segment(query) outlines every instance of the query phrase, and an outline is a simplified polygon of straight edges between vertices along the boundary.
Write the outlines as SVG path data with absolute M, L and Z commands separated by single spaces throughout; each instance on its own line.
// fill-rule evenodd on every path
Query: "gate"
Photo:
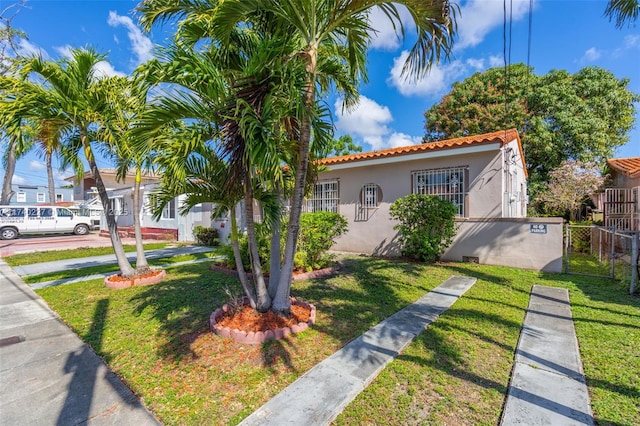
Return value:
M 628 281 L 630 286 L 630 293 L 634 292 L 637 286 L 638 276 L 638 249 L 639 232 L 620 232 L 614 227 L 575 225 L 566 224 L 564 238 L 564 253 L 563 260 L 565 273 L 600 277 Z
M 639 198 L 640 186 L 633 188 L 606 188 L 604 195 L 605 195 L 603 204 L 604 208 L 604 225 L 610 227 L 615 227 L 618 229 L 623 229 L 633 231 L 639 231 L 640 226 L 639 205 L 640 201 Z

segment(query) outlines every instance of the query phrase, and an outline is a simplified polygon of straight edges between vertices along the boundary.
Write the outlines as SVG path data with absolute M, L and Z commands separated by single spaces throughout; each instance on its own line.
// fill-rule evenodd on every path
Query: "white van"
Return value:
M 25 206 L 12 205 L 8 206 L 0 206 L 0 239 L 9 240 L 16 238 L 20 235 L 25 234 L 72 233 L 79 235 L 87 234 L 90 228 L 91 221 L 88 216 L 81 216 L 75 215 L 67 208 L 52 206 Z

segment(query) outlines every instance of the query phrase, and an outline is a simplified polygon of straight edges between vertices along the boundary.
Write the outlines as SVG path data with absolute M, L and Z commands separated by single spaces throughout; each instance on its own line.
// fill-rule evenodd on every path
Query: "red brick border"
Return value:
M 115 280 L 112 278 L 120 276 L 118 274 L 109 276 L 104 279 L 104 283 L 105 287 L 109 288 L 118 289 L 122 289 L 131 287 L 136 286 L 143 286 L 155 284 L 161 281 L 165 278 L 166 274 L 166 270 L 157 270 L 158 273 L 152 275 L 139 277 L 126 280 L 119 279 Z
M 248 332 L 221 326 L 216 322 L 230 309 L 227 303 L 212 313 L 210 317 L 210 328 L 213 333 L 223 337 L 230 338 L 240 343 L 251 344 L 259 344 L 271 339 L 279 340 L 293 333 L 299 333 L 307 329 L 309 326 L 314 324 L 316 319 L 316 307 L 312 304 L 291 297 L 291 304 L 311 308 L 310 317 L 308 321 L 295 324 L 290 327 L 279 328 L 262 332 Z M 249 299 L 245 296 L 237 301 L 245 304 L 249 304 Z

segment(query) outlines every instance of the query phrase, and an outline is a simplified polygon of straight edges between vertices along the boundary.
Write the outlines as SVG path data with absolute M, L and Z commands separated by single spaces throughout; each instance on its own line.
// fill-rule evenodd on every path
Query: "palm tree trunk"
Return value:
M 246 172 L 245 177 L 245 206 L 247 233 L 253 278 L 256 290 L 257 300 L 257 305 L 256 309 L 260 312 L 265 312 L 270 309 L 272 300 L 268 293 L 259 256 L 257 240 L 255 230 L 253 206 L 253 194 L 250 175 Z
M 48 178 L 48 183 L 49 201 L 50 205 L 54 206 L 56 202 L 55 195 L 55 191 L 53 175 L 52 164 L 52 157 L 50 153 L 46 153 L 45 156 L 46 166 Z
M 256 295 L 254 290 L 249 284 L 242 260 L 239 248 L 237 222 L 235 212 L 235 206 L 230 207 L 231 231 L 231 244 L 238 274 L 241 284 L 250 302 L 251 308 L 256 309 L 257 305 Z
M 272 299 L 275 297 L 280 277 L 281 236 L 280 230 L 281 224 L 281 211 L 277 216 L 276 221 L 273 225 L 270 244 L 270 264 L 268 290 L 269 295 Z M 277 203 L 280 207 L 282 198 L 280 191 L 276 188 L 277 194 Z
M 122 277 L 129 278 L 135 277 L 135 271 L 128 260 L 118 233 L 117 226 L 113 212 L 109 209 L 109 201 L 106 189 L 98 169 L 91 147 L 87 141 L 87 134 L 81 134 L 86 158 L 89 164 L 95 180 L 98 192 L 103 208 L 113 248 Z
M 151 270 L 150 269 L 145 254 L 143 243 L 141 227 L 140 212 L 141 211 L 140 204 L 141 171 L 139 167 L 136 170 L 136 174 L 134 186 L 133 199 L 133 209 L 132 213 L 133 215 L 134 229 L 136 244 L 136 275 L 143 275 Z
M 272 307 L 273 311 L 285 316 L 290 316 L 290 293 L 296 246 L 300 227 L 300 223 L 306 178 L 309 162 L 309 155 L 311 131 L 311 113 L 315 99 L 315 67 L 317 55 L 317 49 L 311 48 L 309 52 L 309 63 L 307 67 L 307 77 L 305 99 L 306 110 L 301 121 L 300 136 L 300 141 L 294 188 L 292 196 L 290 213 L 281 274 Z
M 13 138 L 9 143 L 9 148 L 6 155 L 6 160 L 5 175 L 4 173 L 2 192 L 0 198 L 0 205 L 6 205 L 10 204 L 11 199 L 15 193 L 12 189 L 12 179 L 15 171 L 16 157 L 16 142 Z

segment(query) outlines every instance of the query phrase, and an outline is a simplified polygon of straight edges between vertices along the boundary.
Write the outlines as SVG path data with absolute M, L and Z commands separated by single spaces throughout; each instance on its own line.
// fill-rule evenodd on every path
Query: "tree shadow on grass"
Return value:
M 164 281 L 148 287 L 131 297 L 130 301 L 134 307 L 134 312 L 140 316 L 149 314 L 161 324 L 159 332 L 164 343 L 159 346 L 158 353 L 163 358 L 177 362 L 186 357 L 195 357 L 194 353 L 189 345 L 201 335 L 209 332 L 209 317 L 213 311 L 228 301 L 228 292 L 240 295 L 241 289 L 237 280 L 225 275 L 214 273 L 209 270 L 207 264 L 183 265 L 177 269 L 175 274 L 169 272 Z

